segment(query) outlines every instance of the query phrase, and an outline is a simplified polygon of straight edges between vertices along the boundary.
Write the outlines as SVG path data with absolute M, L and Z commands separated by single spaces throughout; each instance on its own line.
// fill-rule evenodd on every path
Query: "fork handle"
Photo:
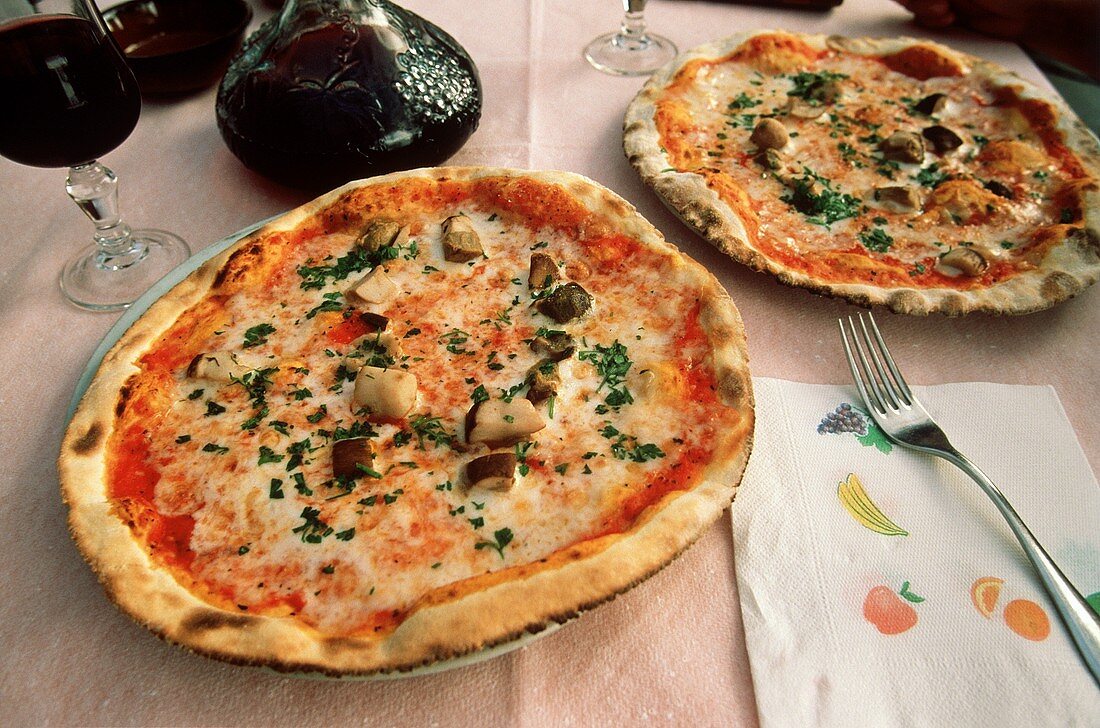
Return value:
M 1026 554 L 1036 569 L 1046 589 L 1096 682 L 1100 687 L 1100 616 L 1094 611 L 1041 546 L 994 483 L 974 464 L 961 453 L 952 448 L 948 452 L 937 453 L 960 468 L 976 481 L 993 502 L 1007 522 Z

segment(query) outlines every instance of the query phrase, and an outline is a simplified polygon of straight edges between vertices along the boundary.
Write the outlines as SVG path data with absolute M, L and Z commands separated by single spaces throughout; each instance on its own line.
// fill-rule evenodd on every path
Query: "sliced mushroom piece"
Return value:
M 388 326 L 389 320 L 386 316 L 372 312 L 365 311 L 359 313 L 360 319 L 368 326 L 376 332 L 385 330 Z
M 468 217 L 460 214 L 449 218 L 444 221 L 442 242 L 445 259 L 450 262 L 467 262 L 483 255 L 484 251 L 478 235 Z
M 887 186 L 874 189 L 874 199 L 882 208 L 895 212 L 903 213 L 912 212 L 921 208 L 923 204 L 921 189 L 913 186 Z
M 564 323 L 582 316 L 591 310 L 593 303 L 593 298 L 585 289 L 575 282 L 570 282 L 556 288 L 547 296 L 539 300 L 536 306 L 537 310 L 559 323 Z
M 363 437 L 357 437 L 337 441 L 333 444 L 332 453 L 333 478 L 352 479 L 363 476 L 368 470 L 373 472 L 374 448 L 371 438 Z
M 351 342 L 353 348 L 344 356 L 343 361 L 344 368 L 351 373 L 356 373 L 363 365 L 379 366 L 384 369 L 394 364 L 396 359 L 402 355 L 400 341 L 392 332 L 382 331 L 362 336 Z M 387 366 L 380 366 L 383 362 Z
M 398 296 L 401 292 L 398 286 L 388 275 L 384 267 L 378 266 L 352 286 L 347 293 L 348 297 L 369 304 L 384 304 L 388 303 Z
M 996 180 L 990 180 L 983 183 L 984 188 L 1001 197 L 1011 200 L 1015 198 L 1013 190 L 1006 185 Z
M 923 138 L 915 132 L 897 131 L 881 141 L 878 146 L 885 158 L 894 161 L 914 163 L 921 162 L 924 157 L 925 147 Z
M 476 458 L 468 463 L 466 469 L 467 478 L 470 488 L 479 487 L 487 490 L 500 491 L 508 490 L 514 485 L 517 460 L 516 454 L 509 452 L 493 453 Z
M 407 414 L 415 404 L 417 392 L 417 381 L 415 375 L 399 369 L 364 366 L 359 369 L 355 379 L 353 401 L 357 406 L 366 409 L 368 413 L 391 418 L 399 418 Z
M 989 261 L 977 250 L 972 247 L 957 247 L 944 254 L 939 260 L 940 265 L 952 268 L 967 276 L 973 277 L 978 276 L 985 272 L 989 266 Z
M 773 118 L 764 118 L 757 123 L 750 137 L 750 141 L 762 150 L 769 149 L 781 149 L 789 142 L 789 135 L 785 126 L 779 121 Z
M 546 288 L 559 279 L 558 266 L 552 257 L 543 253 L 533 253 L 531 257 L 528 284 L 531 290 L 540 290 Z
M 918 103 L 913 106 L 914 110 L 922 114 L 929 116 L 940 113 L 944 109 L 947 99 L 946 95 L 941 93 L 934 93 L 921 99 Z
M 550 332 L 542 336 L 537 336 L 530 342 L 530 348 L 535 352 L 554 362 L 559 362 L 572 356 L 575 350 L 575 343 L 573 338 L 565 332 Z
M 529 369 L 525 380 L 528 385 L 527 399 L 537 405 L 556 395 L 558 386 L 560 382 L 560 378 L 556 364 L 553 360 L 545 359 Z
M 510 402 L 503 399 L 492 399 L 473 404 L 466 417 L 466 440 L 470 443 L 485 443 L 492 447 L 507 447 L 525 439 L 530 435 L 544 428 L 545 424 L 531 401 L 514 397 Z
M 756 155 L 755 160 L 763 167 L 769 170 L 776 171 L 786 169 L 787 163 L 783 156 L 774 149 L 766 149 Z
M 240 379 L 250 372 L 261 368 L 271 360 L 255 355 L 251 355 L 238 351 L 218 351 L 201 353 L 192 358 L 187 370 L 188 376 L 195 378 L 206 379 L 217 382 L 228 383 Z
M 930 142 L 935 152 L 942 154 L 956 149 L 962 145 L 963 141 L 961 137 L 950 129 L 941 125 L 933 125 L 922 130 L 922 136 Z
M 356 242 L 359 246 L 372 253 L 376 252 L 383 247 L 403 245 L 408 239 L 408 227 L 402 225 L 396 221 L 385 217 L 381 217 L 373 220 L 366 226 Z
M 802 119 L 815 119 L 823 115 L 827 109 L 822 103 L 812 103 L 797 97 L 790 97 L 783 109 L 788 115 Z

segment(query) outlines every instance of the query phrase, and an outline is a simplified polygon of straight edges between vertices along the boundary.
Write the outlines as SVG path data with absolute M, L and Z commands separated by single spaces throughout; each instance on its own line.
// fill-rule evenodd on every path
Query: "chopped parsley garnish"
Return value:
M 306 417 L 307 421 L 313 424 L 318 423 L 327 413 L 327 405 L 322 404 L 315 413 L 311 414 Z
M 183 444 L 188 442 L 191 440 L 191 436 L 187 434 L 179 435 L 175 440 L 176 444 Z
M 200 388 L 192 391 L 187 398 L 189 400 L 194 400 L 200 398 L 204 393 L 204 389 Z
M 289 394 L 297 401 L 313 397 L 313 393 L 307 388 L 303 388 L 305 387 L 290 391 Z
M 480 529 L 484 524 L 484 518 L 479 516 L 474 518 L 467 519 L 468 521 L 474 529 Z
M 272 324 L 264 323 L 249 328 L 244 332 L 243 348 L 249 348 L 261 345 L 267 342 L 267 337 L 277 330 Z
M 950 178 L 950 174 L 940 171 L 938 165 L 934 163 L 926 167 L 920 169 L 914 177 L 915 181 L 923 186 L 933 188 Z
M 437 339 L 438 343 L 445 345 L 447 351 L 454 354 L 465 354 L 469 352 L 463 346 L 469 339 L 469 333 L 457 328 L 452 328 L 450 331 L 442 335 Z
M 326 537 L 333 533 L 333 529 L 320 518 L 320 510 L 307 506 L 303 510 L 300 516 L 305 522 L 292 530 L 292 532 L 300 535 L 302 541 L 306 543 L 319 543 Z
M 479 384 L 473 391 L 471 395 L 471 400 L 475 403 L 480 403 L 489 400 L 490 396 L 483 385 Z
M 238 555 L 245 555 L 250 551 L 250 547 L 247 545 L 241 545 L 238 550 Z
M 601 377 L 601 381 L 596 390 L 598 393 L 605 385 L 610 389 L 603 402 L 610 407 L 616 408 L 634 401 L 632 396 L 625 385 L 626 376 L 632 364 L 628 356 L 626 347 L 617 340 L 610 346 L 595 345 L 594 349 L 578 352 L 578 360 L 591 362 L 596 366 L 597 372 Z
M 344 541 L 350 541 L 355 535 L 355 528 L 354 527 L 338 532 L 337 531 L 334 535 L 336 539 Z
M 214 443 L 208 443 L 201 449 L 205 452 L 210 452 L 215 453 L 220 455 L 230 452 L 228 447 L 218 445 Z
M 270 483 L 269 496 L 272 499 L 284 499 L 284 493 L 282 489 L 283 481 L 277 478 L 272 478 Z
M 417 449 L 425 450 L 424 441 L 427 440 L 433 443 L 435 447 L 451 446 L 456 434 L 446 431 L 439 417 L 434 417 L 430 415 L 418 415 L 411 420 L 410 425 L 418 440 Z
M 748 109 L 760 105 L 761 102 L 750 97 L 746 93 L 742 92 L 729 103 L 728 108 L 731 109 Z
M 403 246 L 383 246 L 373 253 L 360 246 L 355 246 L 349 253 L 336 259 L 329 265 L 302 265 L 297 268 L 297 272 L 303 280 L 299 286 L 304 290 L 321 289 L 330 281 L 339 281 L 367 268 L 372 268 L 399 257 Z M 418 253 L 415 242 L 408 245 L 406 259 L 414 258 Z
M 882 253 L 886 253 L 895 240 L 881 228 L 873 228 L 875 229 L 861 231 L 858 236 L 861 243 L 869 250 Z
M 225 407 L 212 400 L 208 400 L 206 403 L 207 407 L 204 416 L 208 417 L 220 414 L 226 411 Z
M 374 438 L 377 434 L 369 423 L 356 421 L 348 429 L 341 426 L 336 427 L 331 436 L 334 442 L 346 439 L 365 437 Z
M 799 97 L 811 102 L 824 100 L 825 91 L 829 83 L 848 78 L 846 74 L 831 72 L 832 71 L 810 72 L 802 71 L 789 77 L 792 82 L 792 88 L 788 91 L 788 95 Z
M 339 299 L 344 295 L 339 292 L 324 293 L 322 303 L 316 306 L 306 313 L 306 319 L 312 319 L 319 313 L 330 311 L 337 311 L 342 309 L 343 305 Z
M 304 475 L 300 472 L 297 472 L 292 475 L 295 490 L 301 494 L 307 496 L 313 496 L 313 491 L 307 486 Z
M 501 558 L 504 559 L 503 549 L 512 542 L 514 536 L 512 532 L 509 528 L 503 528 L 494 532 L 494 541 L 481 541 L 475 544 L 475 550 L 481 550 L 487 548 L 491 548 L 497 551 Z
M 452 482 L 449 480 L 445 482 L 437 484 L 434 488 L 438 491 L 450 491 L 454 488 Z
M 792 187 L 780 198 L 806 217 L 808 222 L 826 227 L 839 220 L 854 217 L 859 214 L 861 207 L 860 201 L 851 195 L 834 190 L 829 180 L 821 177 L 805 166 L 804 175 L 791 181 Z
M 277 463 L 282 462 L 285 456 L 277 453 L 268 446 L 260 445 L 259 450 L 258 465 L 263 465 L 267 463 Z

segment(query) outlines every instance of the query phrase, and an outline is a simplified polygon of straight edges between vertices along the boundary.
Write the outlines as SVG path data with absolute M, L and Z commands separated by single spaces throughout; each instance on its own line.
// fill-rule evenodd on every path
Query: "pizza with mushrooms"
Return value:
M 232 662 L 345 676 L 404 671 L 484 649 L 566 620 L 628 589 L 666 565 L 713 522 L 734 497 L 751 446 L 753 403 L 741 320 L 729 297 L 710 274 L 671 245 L 623 199 L 575 174 L 442 167 L 351 183 L 272 222 L 212 259 L 151 307 L 107 354 L 67 430 L 58 465 L 74 538 L 116 604 L 155 633 L 194 651 Z
M 911 39 L 856 39 L 760 30 L 692 49 L 653 76 L 629 107 L 624 124 L 624 149 L 642 178 L 693 229 L 730 256 L 785 283 L 844 298 L 861 305 L 882 304 L 899 313 L 1029 313 L 1079 294 L 1100 275 L 1100 146 L 1062 101 L 999 67 L 931 42 Z

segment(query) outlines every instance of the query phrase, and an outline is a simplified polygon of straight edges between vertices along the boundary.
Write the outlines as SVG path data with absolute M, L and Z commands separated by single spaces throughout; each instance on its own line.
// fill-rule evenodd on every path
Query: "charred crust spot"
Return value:
M 132 394 L 132 388 L 130 384 L 126 383 L 120 388 L 118 400 L 115 407 L 115 413 L 116 417 L 121 417 Z
M 206 609 L 192 611 L 183 621 L 180 628 L 186 633 L 200 633 L 213 631 L 225 628 L 234 629 L 246 628 L 256 621 L 254 617 L 220 612 Z
M 1049 302 L 1057 302 L 1074 296 L 1080 291 L 1081 287 L 1077 280 L 1072 276 L 1064 272 L 1056 271 L 1047 276 L 1042 282 L 1040 292 L 1042 297 Z
M 742 372 L 737 371 L 722 377 L 718 385 L 718 391 L 721 401 L 731 406 L 735 406 L 743 404 L 751 404 L 752 400 L 751 385 Z
M 365 646 L 365 641 L 356 638 L 341 636 L 328 636 L 323 639 L 322 646 L 325 652 L 331 655 L 357 651 L 361 649 Z
M 250 266 L 250 261 L 261 256 L 262 246 L 258 240 L 234 252 L 218 272 L 211 288 L 216 290 L 228 282 L 238 279 Z
M 74 441 L 71 447 L 72 452 L 79 455 L 87 454 L 96 449 L 103 437 L 104 428 L 99 422 L 95 422 L 90 426 L 86 432 Z

